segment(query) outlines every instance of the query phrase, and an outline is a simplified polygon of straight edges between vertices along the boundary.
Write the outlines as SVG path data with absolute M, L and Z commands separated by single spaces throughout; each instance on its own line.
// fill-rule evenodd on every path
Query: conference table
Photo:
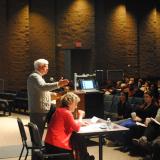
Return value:
M 80 130 L 81 131 L 77 132 L 85 136 L 90 137 L 94 136 L 98 137 L 99 141 L 99 160 L 103 160 L 103 139 L 107 134 L 111 134 L 113 132 L 121 132 L 128 131 L 129 129 L 125 127 L 121 126 L 117 124 L 111 123 L 111 125 L 109 128 L 106 124 L 106 120 L 100 119 L 99 119 L 95 122 L 92 121 L 93 117 L 92 119 L 83 119 L 83 121 L 87 123 L 87 125 L 80 128 Z

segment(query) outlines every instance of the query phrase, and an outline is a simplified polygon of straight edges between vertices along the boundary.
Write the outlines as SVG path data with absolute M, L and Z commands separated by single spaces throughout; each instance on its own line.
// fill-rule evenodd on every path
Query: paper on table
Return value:
M 95 132 L 100 131 L 103 129 L 100 127 L 105 125 L 105 123 L 92 123 L 94 124 L 89 124 L 91 125 L 81 127 L 80 130 L 81 133 L 86 132 L 93 132 L 94 131 Z
M 94 116 L 93 116 L 90 121 L 93 123 L 95 123 L 100 119 L 98 117 Z
M 136 124 L 140 126 L 147 127 L 144 123 L 136 122 Z

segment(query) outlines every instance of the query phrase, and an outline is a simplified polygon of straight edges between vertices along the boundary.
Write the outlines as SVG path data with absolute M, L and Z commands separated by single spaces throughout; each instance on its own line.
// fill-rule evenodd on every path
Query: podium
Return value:
M 78 108 L 76 109 L 81 109 L 85 111 L 86 115 L 85 114 L 85 118 L 92 118 L 94 116 L 101 118 L 105 117 L 104 116 L 104 103 L 103 98 L 104 93 L 102 92 L 85 92 L 78 90 L 80 91 L 75 91 L 73 92 L 79 96 L 81 100 L 78 105 Z
M 78 106 L 75 112 L 73 113 L 75 118 L 77 118 L 77 110 L 79 109 L 84 110 L 86 114 L 85 113 L 85 118 L 92 118 L 94 116 L 101 118 L 105 117 L 104 116 L 104 102 L 103 98 L 104 96 L 104 92 L 84 92 L 80 90 L 76 90 L 78 91 L 71 91 L 80 97 L 80 103 L 79 101 Z M 52 96 L 52 100 L 56 100 L 56 106 L 59 107 L 60 103 L 60 97 L 64 94 L 60 94 L 57 96 Z

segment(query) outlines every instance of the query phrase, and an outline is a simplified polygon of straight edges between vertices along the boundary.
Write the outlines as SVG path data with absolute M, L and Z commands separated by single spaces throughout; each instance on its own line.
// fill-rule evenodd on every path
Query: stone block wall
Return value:
M 64 74 L 64 49 L 76 49 L 75 43 L 78 41 L 82 44 L 82 49 L 91 49 L 92 52 L 90 56 L 90 71 L 92 72 L 96 69 L 102 69 L 105 71 L 108 69 L 123 69 L 126 76 L 139 76 L 143 78 L 152 77 L 159 77 L 160 73 L 160 5 L 158 1 L 148 0 L 80 0 L 29 0 L 0 0 L 0 29 L 0 78 L 5 79 L 5 89 L 12 89 L 17 90 L 26 88 L 26 81 L 29 74 L 33 69 L 33 61 L 39 58 L 45 58 L 49 60 L 50 64 L 50 69 L 47 78 L 53 76 L 57 79 Z M 77 63 L 84 63 L 77 60 Z
M 159 36 L 160 32 L 159 23 L 159 5 L 155 1 L 147 0 L 148 1 L 142 0 L 143 1 L 131 0 L 109 1 L 105 1 L 102 3 L 97 1 L 98 4 L 96 10 L 97 17 L 96 22 L 96 34 L 99 40 L 97 43 L 97 48 L 96 53 L 99 52 L 97 55 L 97 68 L 108 69 L 123 69 L 126 76 L 133 76 L 145 78 L 150 77 L 158 77 L 159 75 L 160 65 L 158 65 L 160 61 L 159 54 L 160 56 L 159 45 Z M 101 8 L 102 12 L 98 13 Z

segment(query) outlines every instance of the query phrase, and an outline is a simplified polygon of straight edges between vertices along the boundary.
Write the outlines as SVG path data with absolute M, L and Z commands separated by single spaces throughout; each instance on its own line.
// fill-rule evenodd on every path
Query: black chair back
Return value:
M 28 155 L 29 149 L 31 150 L 33 147 L 28 145 L 27 142 L 27 138 L 24 126 L 22 120 L 19 118 L 17 118 L 17 121 L 20 133 L 23 145 L 22 148 L 19 158 L 19 160 L 21 159 L 24 149 L 25 148 L 27 152 L 26 151 L 25 160 L 26 160 Z
M 48 113 L 47 112 L 46 121 L 48 125 L 51 120 L 52 116 L 55 112 L 56 110 L 56 106 L 53 105 L 52 104 Z
M 37 156 L 37 157 L 39 160 L 50 159 L 55 159 L 55 160 L 61 157 L 61 159 L 72 160 L 73 160 L 73 154 L 71 153 L 59 153 L 47 154 L 45 150 L 45 148 L 42 144 L 42 142 L 39 132 L 37 125 L 31 122 L 29 124 L 28 122 L 29 132 L 30 130 L 30 135 L 32 143 L 32 144 L 35 149 L 34 151 Z
M 17 120 L 18 124 L 21 137 L 22 141 L 23 142 L 27 140 L 27 138 L 26 134 L 22 120 L 19 118 L 17 118 Z
M 29 123 L 28 124 L 29 130 L 32 143 L 33 146 L 37 148 L 42 148 L 43 147 L 40 134 L 38 129 L 37 125 L 31 122 Z

